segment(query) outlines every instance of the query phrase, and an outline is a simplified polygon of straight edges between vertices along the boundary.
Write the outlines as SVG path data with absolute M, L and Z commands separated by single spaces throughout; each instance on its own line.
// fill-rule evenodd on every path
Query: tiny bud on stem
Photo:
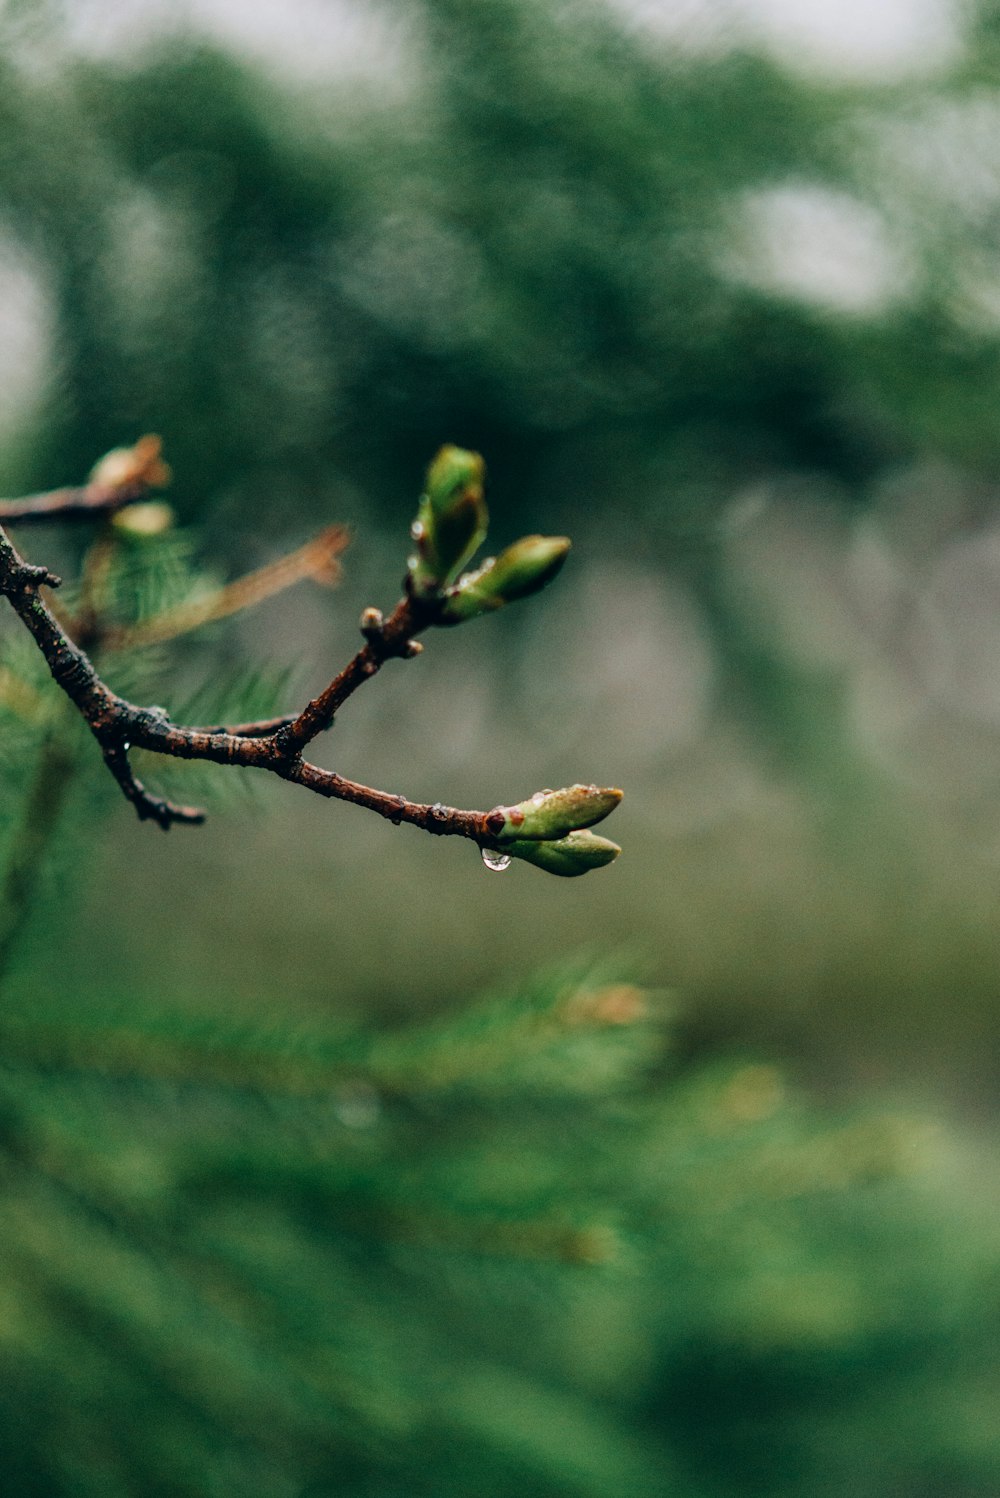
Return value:
M 411 588 L 417 596 L 427 598 L 435 596 L 452 581 L 478 548 L 486 534 L 488 515 L 484 495 L 485 465 L 481 455 L 452 446 L 444 446 L 429 467 L 412 534 L 416 549 L 410 565 Z

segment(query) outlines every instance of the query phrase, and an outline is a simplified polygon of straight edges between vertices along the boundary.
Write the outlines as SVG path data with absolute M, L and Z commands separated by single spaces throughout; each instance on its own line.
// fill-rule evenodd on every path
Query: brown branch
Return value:
M 0 501 L 0 524 L 90 519 L 110 514 L 128 505 L 147 498 L 149 493 L 148 485 L 143 482 L 124 486 L 112 486 L 94 483 L 81 487 L 70 487 L 25 497 L 21 499 Z
M 317 697 L 311 700 L 298 716 L 277 734 L 284 754 L 299 754 L 308 743 L 331 726 L 336 712 L 358 687 L 378 673 L 385 661 L 391 658 L 412 658 L 423 649 L 414 637 L 434 622 L 441 607 L 436 601 L 426 602 L 407 596 L 398 603 L 388 618 L 383 620 L 378 610 L 366 610 L 362 618 L 362 630 L 368 642 Z
M 42 652 L 54 680 L 77 707 L 97 741 L 112 774 L 141 819 L 155 820 L 161 827 L 201 821 L 204 813 L 153 797 L 131 771 L 127 754 L 134 747 L 167 756 L 263 769 L 325 797 L 361 805 L 396 824 L 405 822 L 434 834 L 461 836 L 489 846 L 497 830 L 497 814 L 418 803 L 353 782 L 301 759 L 300 749 L 332 722 L 334 712 L 361 683 L 376 673 L 387 658 L 415 654 L 412 634 L 434 621 L 434 609 L 407 598 L 402 600 L 384 623 L 370 610 L 362 623 L 369 642 L 317 698 L 295 718 L 238 726 L 235 730 L 190 728 L 174 724 L 160 709 L 138 707 L 118 695 L 101 680 L 87 654 L 70 639 L 38 590 L 59 585 L 59 579 L 45 568 L 27 565 L 0 528 L 0 595 L 6 596 Z
M 205 821 L 205 813 L 201 809 L 177 804 L 156 796 L 149 792 L 133 771 L 128 759 L 129 740 L 119 744 L 107 743 L 101 744 L 105 762 L 126 798 L 135 807 L 139 820 L 154 820 L 166 831 L 175 823 L 198 825 Z
M 151 434 L 139 438 L 132 448 L 115 450 L 99 461 L 88 485 L 63 488 L 14 500 L 0 501 L 0 524 L 88 518 L 110 514 L 128 505 L 147 498 L 151 489 L 162 487 L 169 482 L 170 472 L 161 459 L 161 438 Z
M 241 723 L 234 725 L 220 725 L 203 731 L 214 733 L 223 733 L 239 737 L 256 738 L 267 737 L 273 734 L 279 729 L 285 727 L 294 721 L 297 716 L 294 712 L 266 719 Z

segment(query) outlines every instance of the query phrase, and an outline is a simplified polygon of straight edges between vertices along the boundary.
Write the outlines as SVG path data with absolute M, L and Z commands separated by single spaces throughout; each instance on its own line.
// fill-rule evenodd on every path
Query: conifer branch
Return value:
M 106 629 L 100 643 L 107 649 L 120 651 L 165 643 L 210 623 L 216 622 L 257 605 L 307 578 L 330 587 L 338 582 L 342 571 L 338 559 L 350 540 L 347 527 L 335 525 L 327 528 L 297 550 L 222 587 L 133 625 Z
M 104 682 L 85 650 L 69 636 L 72 628 L 41 598 L 41 588 L 58 588 L 61 580 L 46 568 L 27 564 L 0 527 L 0 595 L 7 598 L 44 656 L 52 676 L 84 718 L 113 777 L 141 820 L 152 820 L 162 827 L 203 822 L 204 812 L 154 796 L 134 773 L 128 755 L 135 747 L 168 757 L 261 769 L 322 796 L 363 806 L 397 825 L 404 822 L 435 835 L 460 836 L 496 853 L 495 868 L 518 858 L 557 874 L 577 875 L 614 859 L 618 846 L 585 830 L 612 811 L 622 793 L 589 785 L 536 794 L 530 801 L 485 812 L 416 802 L 350 780 L 303 759 L 303 749 L 332 725 L 336 713 L 362 683 L 376 675 L 387 660 L 412 658 L 423 649 L 415 637 L 431 626 L 459 623 L 536 591 L 558 572 L 570 544 L 563 538 L 526 537 L 472 573 L 458 574 L 485 535 L 486 513 L 482 495 L 483 464 L 479 456 L 445 447 L 432 465 L 413 532 L 417 548 L 407 570 L 405 595 L 386 618 L 376 609 L 365 609 L 360 626 L 366 644 L 298 714 L 207 730 L 175 724 L 161 708 L 139 706 L 118 695 Z M 184 606 L 117 633 L 105 630 L 95 612 L 97 585 L 86 588 L 83 634 L 88 644 L 137 645 L 170 639 L 201 623 L 251 605 L 307 574 L 335 580 L 347 534 L 334 526 L 292 556 L 218 591 L 208 602 Z M 95 468 L 91 483 L 120 494 L 167 481 L 158 439 L 150 438 L 106 456 Z M 8 505 L 8 517 L 38 517 L 41 501 L 36 498 L 23 509 Z M 62 507 L 49 495 L 46 514 L 79 513 L 72 503 Z

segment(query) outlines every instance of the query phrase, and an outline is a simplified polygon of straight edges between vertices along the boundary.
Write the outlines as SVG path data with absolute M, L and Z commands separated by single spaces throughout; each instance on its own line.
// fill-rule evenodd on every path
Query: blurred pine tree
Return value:
M 0 1241 L 0 1471 L 4 1493 L 79 1498 L 203 1498 L 235 1492 L 338 1498 L 531 1494 L 541 1498 L 617 1498 L 621 1493 L 714 1495 L 921 1492 L 985 1494 L 1000 1472 L 1000 1443 L 984 1408 L 995 1393 L 995 1231 L 948 1187 L 949 1141 L 913 1118 L 861 1115 L 834 1120 L 804 1106 L 775 1067 L 745 1058 L 681 1065 L 668 1052 L 670 1007 L 607 963 L 589 962 L 402 1028 L 296 1026 L 279 1006 L 261 1023 L 181 1010 L 154 1013 L 131 991 L 81 1003 L 71 977 L 0 1020 L 0 1159 L 5 1225 Z M 95 817 L 103 817 L 112 785 L 84 728 L 46 679 L 41 656 L 11 649 L 0 686 L 5 816 L 0 979 L 31 938 L 49 942 L 71 916 Z M 285 562 L 245 586 L 211 587 L 192 570 L 190 548 L 139 506 L 129 526 L 106 526 L 85 557 L 81 585 L 59 603 L 142 694 L 167 686 L 187 630 L 262 596 L 262 578 L 294 580 Z M 278 706 L 254 680 L 229 704 L 238 717 L 270 713 Z M 565 793 L 508 815 L 576 818 Z M 45 886 L 69 860 L 73 871 L 58 899 Z
M 668 1005 L 597 961 L 394 1030 L 293 1025 L 279 1005 L 257 1026 L 183 1006 L 154 1013 L 130 986 L 82 1002 L 71 975 L 0 1021 L 0 1489 L 14 1498 L 492 1498 L 748 1498 L 991 1498 L 998 1490 L 996 1225 L 966 1188 L 955 1142 L 915 1119 L 817 1109 L 760 1060 L 672 1057 Z M 972 46 L 947 77 L 903 89 L 808 85 L 759 55 L 658 59 L 598 11 L 505 0 L 399 0 L 426 40 L 417 87 L 392 107 L 357 94 L 326 115 L 212 48 L 179 42 L 128 61 L 60 56 L 46 69 L 19 4 L 0 14 L 0 190 L 5 255 L 38 277 L 51 367 L 40 401 L 0 450 L 2 488 L 31 489 L 141 429 L 163 428 L 178 473 L 180 502 L 207 522 L 212 550 L 241 555 L 248 529 L 292 521 L 348 482 L 396 515 L 411 504 L 413 471 L 444 433 L 494 454 L 502 484 L 545 529 L 579 529 L 579 514 L 654 551 L 678 547 L 730 656 L 749 653 L 760 699 L 788 700 L 769 649 L 756 650 L 716 582 L 714 516 L 750 479 L 806 472 L 839 500 L 863 504 L 893 465 L 933 449 L 982 479 L 997 463 L 997 322 L 969 313 L 996 227 L 988 212 L 955 251 L 959 208 L 911 213 L 927 181 L 904 166 L 927 121 L 995 92 L 997 23 L 989 6 L 969 19 Z M 0 823 L 5 887 L 0 965 L 65 931 L 115 786 L 91 772 L 92 744 L 57 699 L 30 641 L 8 637 L 0 673 Z M 791 181 L 842 193 L 912 230 L 909 298 L 842 320 L 776 287 L 742 282 L 727 257 L 748 202 Z M 264 716 L 287 704 L 286 684 L 167 640 L 119 657 L 115 685 L 196 721 Z M 184 539 L 124 548 L 109 607 L 124 621 L 148 620 L 205 592 Z M 216 798 L 237 776 L 176 765 L 168 791 Z

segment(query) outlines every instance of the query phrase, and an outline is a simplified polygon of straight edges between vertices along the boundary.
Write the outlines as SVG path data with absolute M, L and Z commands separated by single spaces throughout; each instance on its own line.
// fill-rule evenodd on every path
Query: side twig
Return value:
M 307 577 L 326 586 L 335 586 L 342 574 L 338 559 L 349 543 L 350 533 L 344 525 L 332 525 L 297 550 L 226 585 L 139 623 L 105 630 L 100 641 L 105 650 L 124 650 L 164 643 L 204 626 L 256 606 Z
M 111 514 L 128 505 L 147 499 L 151 489 L 160 488 L 169 482 L 170 470 L 161 458 L 162 443 L 158 436 L 150 434 L 140 438 L 130 449 L 117 449 L 107 454 L 95 468 L 88 483 L 84 486 L 63 488 L 14 500 L 0 500 L 0 524 L 92 519 L 96 516 Z

